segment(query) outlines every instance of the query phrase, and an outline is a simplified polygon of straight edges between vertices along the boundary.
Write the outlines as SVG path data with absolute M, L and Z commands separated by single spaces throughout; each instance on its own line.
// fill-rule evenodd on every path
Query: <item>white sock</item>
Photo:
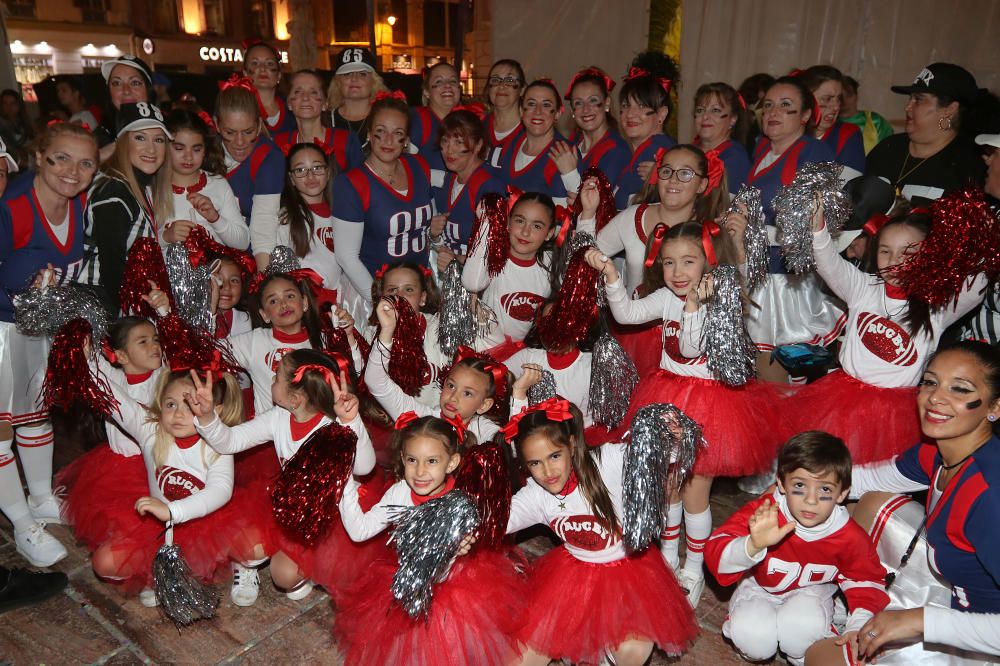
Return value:
M 38 425 L 27 427 L 17 427 L 15 431 L 15 438 L 18 447 L 18 451 L 29 492 L 34 497 L 42 497 L 52 494 L 52 481 L 54 442 L 54 437 L 51 422 L 46 421 Z
M 660 550 L 664 557 L 672 568 L 676 568 L 679 563 L 679 539 L 682 516 L 683 516 L 682 503 L 678 503 L 668 505 L 666 526 L 661 535 Z
M 704 574 L 702 569 L 704 560 L 704 549 L 712 529 L 712 520 L 711 509 L 709 508 L 702 512 L 695 514 L 684 511 L 684 518 L 686 538 L 686 556 L 683 570 L 695 578 L 703 578 Z
M 35 522 L 31 514 L 25 498 L 16 462 L 12 450 L 12 440 L 2 440 L 0 444 L 0 509 L 12 524 L 16 531 L 22 531 L 31 527 Z

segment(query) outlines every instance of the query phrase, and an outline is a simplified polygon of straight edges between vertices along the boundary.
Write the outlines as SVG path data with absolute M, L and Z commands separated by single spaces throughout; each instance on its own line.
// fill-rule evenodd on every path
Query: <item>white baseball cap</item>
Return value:
M 9 169 L 8 170 L 9 173 L 15 173 L 19 171 L 18 165 L 12 156 L 7 150 L 6 146 L 2 139 L 0 139 L 0 155 L 7 161 Z

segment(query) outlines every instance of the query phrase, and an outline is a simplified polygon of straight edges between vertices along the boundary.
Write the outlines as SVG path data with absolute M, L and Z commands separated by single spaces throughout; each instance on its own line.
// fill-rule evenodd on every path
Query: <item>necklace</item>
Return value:
M 391 172 L 387 176 L 374 167 L 372 163 L 366 160 L 365 165 L 379 177 L 395 189 L 395 178 L 398 162 L 391 168 Z
M 897 179 L 896 186 L 896 193 L 897 197 L 902 197 L 901 181 L 919 168 L 928 158 L 926 157 L 919 160 L 913 167 L 908 170 L 906 170 L 910 157 L 909 150 L 907 151 Z
M 898 316 L 908 307 L 908 303 L 905 303 L 898 308 L 895 312 L 889 312 L 886 297 L 886 293 L 884 288 L 882 294 L 883 308 L 886 313 L 887 317 L 891 320 Z

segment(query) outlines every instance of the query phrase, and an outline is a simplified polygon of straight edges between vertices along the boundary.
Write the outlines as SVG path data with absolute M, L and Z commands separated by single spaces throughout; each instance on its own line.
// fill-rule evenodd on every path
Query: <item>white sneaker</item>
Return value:
M 665 562 L 672 572 L 676 573 L 680 565 L 679 558 L 679 553 L 676 547 L 669 547 L 665 541 L 660 541 L 659 547 L 661 554 Z M 677 545 L 675 540 L 674 545 L 675 546 Z
M 146 587 L 139 594 L 140 603 L 145 607 L 150 608 L 157 607 L 159 603 L 154 590 L 150 587 Z
M 286 597 L 291 600 L 296 601 L 306 598 L 312 591 L 314 586 L 312 582 L 304 578 L 296 587 L 286 593 Z
M 231 589 L 231 600 L 236 606 L 243 607 L 248 607 L 253 605 L 258 598 L 260 585 L 259 580 L 259 575 L 256 569 L 243 566 L 242 564 L 233 562 L 233 577 Z
M 16 550 L 35 567 L 49 567 L 66 557 L 68 553 L 61 543 L 44 529 L 46 523 L 42 521 L 37 521 L 27 529 L 15 532 Z
M 686 593 L 688 601 L 693 609 L 697 607 L 705 587 L 705 580 L 703 576 L 697 578 L 683 568 L 676 572 L 676 577 L 679 585 Z
M 49 494 L 40 496 L 28 495 L 27 500 L 28 506 L 33 518 L 37 521 L 42 521 L 48 524 L 64 524 L 61 514 L 62 503 L 54 494 L 50 493 Z

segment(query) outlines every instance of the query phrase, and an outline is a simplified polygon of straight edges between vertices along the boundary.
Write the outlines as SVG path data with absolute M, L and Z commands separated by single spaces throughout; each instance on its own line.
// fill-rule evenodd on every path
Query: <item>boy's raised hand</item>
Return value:
M 770 499 L 766 499 L 757 509 L 749 519 L 750 537 L 747 550 L 748 555 L 754 556 L 759 552 L 777 544 L 796 529 L 794 521 L 788 521 L 784 525 L 779 526 L 777 505 Z

